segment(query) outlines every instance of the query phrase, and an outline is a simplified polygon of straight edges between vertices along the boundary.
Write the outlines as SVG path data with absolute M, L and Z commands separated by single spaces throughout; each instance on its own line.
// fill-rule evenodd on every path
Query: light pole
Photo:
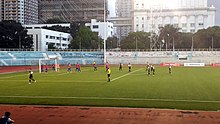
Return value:
M 168 38 L 167 36 L 166 47 L 166 52 L 168 48 L 169 43 L 168 45 L 169 38 L 169 34 L 167 34 Z
M 150 39 L 149 47 L 151 52 L 152 49 L 151 46 L 152 39 L 152 35 L 150 34 L 151 35 L 147 37 Z
M 59 40 L 60 38 L 60 49 L 62 49 L 61 40 L 61 34 L 59 34 L 60 36 Z
M 173 51 L 175 51 L 175 47 L 174 44 L 175 46 L 174 41 L 174 36 L 173 38 Z
M 106 36 L 107 38 L 106 33 L 106 10 L 105 9 L 106 9 L 105 5 L 106 7 L 105 3 L 106 5 L 106 0 L 104 0 L 104 47 L 103 46 L 104 54 L 104 63 L 106 63 L 107 62 L 106 57 Z
M 212 50 L 213 52 L 213 48 L 214 46 L 213 42 L 214 40 L 212 35 L 212 37 Z
M 191 51 L 193 51 L 194 47 L 193 49 L 194 45 L 194 36 L 192 36 L 192 40 Z
M 21 37 L 19 32 L 19 49 L 21 49 Z
M 137 52 L 137 37 L 134 39 L 136 40 L 135 44 L 135 48 Z

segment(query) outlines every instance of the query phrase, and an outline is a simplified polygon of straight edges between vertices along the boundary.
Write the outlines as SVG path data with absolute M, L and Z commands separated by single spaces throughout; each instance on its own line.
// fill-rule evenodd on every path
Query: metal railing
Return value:
M 170 49 L 165 50 L 167 49 L 108 49 L 105 51 L 110 52 L 140 52 L 161 51 L 165 52 L 166 51 L 220 51 L 220 48 L 216 48 L 212 49 L 208 48 L 197 48 L 193 49 L 174 49 L 176 50 Z M 48 49 L 47 51 L 63 52 L 101 52 L 104 50 L 102 49 Z M 0 48 L 0 51 L 34 51 L 34 49 L 26 49 L 10 48 Z M 40 50 L 39 52 L 41 52 Z M 44 52 L 43 50 L 42 52 Z

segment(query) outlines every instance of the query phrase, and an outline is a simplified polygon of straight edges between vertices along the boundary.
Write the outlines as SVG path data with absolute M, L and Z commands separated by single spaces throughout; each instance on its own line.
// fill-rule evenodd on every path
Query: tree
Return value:
M 99 48 L 102 41 L 100 41 L 100 38 L 99 38 L 97 33 L 96 32 L 92 32 L 91 29 L 85 26 L 80 26 L 79 31 L 76 32 L 75 36 L 71 42 L 70 46 L 69 47 L 73 49 L 97 49 Z
M 160 27 L 160 30 L 159 41 L 162 41 L 163 47 L 164 48 L 168 49 L 172 49 L 174 47 L 172 46 L 176 44 L 173 42 L 177 40 L 174 40 L 178 38 L 178 36 L 179 28 L 177 28 L 172 25 L 165 25 L 164 27 Z
M 210 48 L 214 47 L 215 48 L 219 48 L 220 46 L 220 28 L 219 26 L 216 26 L 212 27 L 208 27 L 210 28 L 199 30 L 196 34 L 195 32 L 194 39 L 194 47 L 197 48 Z
M 150 39 L 148 38 L 150 35 L 150 33 L 142 32 L 131 32 L 130 34 L 121 41 L 121 48 L 124 49 L 150 49 Z
M 109 37 L 106 41 L 106 48 L 109 49 L 113 49 L 118 47 L 117 44 L 117 37 L 113 36 L 115 37 Z
M 192 45 L 192 40 L 193 34 L 191 33 L 184 33 L 180 32 L 179 31 L 178 36 L 175 41 L 175 49 L 191 49 Z
M 14 21 L 13 21 L 3 20 L 5 21 L 0 22 L 0 48 L 32 48 L 33 44 L 33 38 L 27 35 L 27 30 L 24 29 L 21 24 Z
M 76 34 L 79 30 L 81 26 L 85 26 L 85 23 L 83 22 L 75 22 L 71 23 L 70 29 L 71 27 L 70 31 L 72 38 L 75 38 L 76 36 Z

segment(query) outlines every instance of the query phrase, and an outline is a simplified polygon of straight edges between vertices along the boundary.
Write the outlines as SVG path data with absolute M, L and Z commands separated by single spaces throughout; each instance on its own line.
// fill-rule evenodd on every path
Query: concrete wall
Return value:
M 117 64 L 121 63 L 125 64 L 129 63 L 136 64 L 146 64 L 147 62 L 149 63 L 156 64 L 165 63 L 169 62 L 182 64 L 185 63 L 204 63 L 210 65 L 208 64 L 215 63 L 220 63 L 220 51 L 192 51 L 194 52 L 188 51 L 183 51 L 179 52 L 175 51 L 176 52 L 168 51 L 164 52 L 159 51 L 155 52 L 106 52 L 107 60 L 110 64 Z

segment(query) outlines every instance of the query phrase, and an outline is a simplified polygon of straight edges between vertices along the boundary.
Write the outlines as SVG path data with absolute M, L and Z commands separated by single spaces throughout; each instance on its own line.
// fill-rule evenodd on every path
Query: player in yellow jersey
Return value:
M 110 78 L 111 72 L 110 68 L 108 68 L 107 73 L 108 78 L 108 82 L 110 82 Z

